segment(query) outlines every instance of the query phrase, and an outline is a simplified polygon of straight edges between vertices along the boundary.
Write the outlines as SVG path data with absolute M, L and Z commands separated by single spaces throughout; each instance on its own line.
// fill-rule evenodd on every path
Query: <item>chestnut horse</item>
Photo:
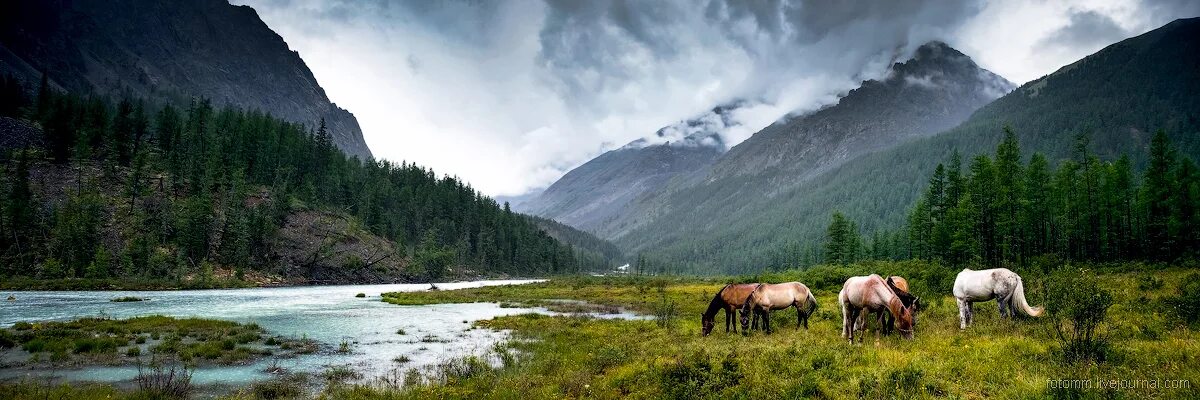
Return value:
M 758 317 L 763 317 L 763 329 L 770 334 L 770 324 L 769 311 L 785 309 L 789 307 L 795 307 L 797 311 L 797 327 L 808 328 L 808 319 L 817 308 L 816 300 L 809 288 L 800 282 L 788 282 L 776 284 L 760 284 L 750 293 L 742 307 L 741 314 L 741 322 L 744 334 L 750 329 L 750 316 L 752 312 L 756 326 Z
M 905 305 L 893 286 L 878 275 L 873 274 L 868 276 L 852 277 L 847 280 L 838 296 L 843 315 L 843 327 L 842 336 L 853 343 L 855 336 L 855 332 L 865 330 L 865 323 L 859 324 L 860 317 L 864 313 L 877 313 L 886 311 L 892 315 L 895 319 L 897 329 L 903 338 L 912 340 L 915 321 L 914 313 L 919 299 L 914 297 L 910 305 Z M 877 340 L 880 333 L 877 329 Z M 859 338 L 861 343 L 862 337 L 860 333 Z
M 715 324 L 715 316 L 721 309 L 725 309 L 726 328 L 726 332 L 729 332 L 731 327 L 736 334 L 737 330 L 737 324 L 735 318 L 735 312 L 745 301 L 750 292 L 756 288 L 758 284 L 754 283 L 748 284 L 730 284 L 725 286 L 719 290 L 710 303 L 709 307 L 702 315 L 702 335 L 706 336 L 710 334 Z
M 908 283 L 905 278 L 898 276 L 889 276 L 885 281 L 888 285 L 899 297 L 904 306 L 911 307 L 916 302 L 917 298 L 911 294 Z M 878 323 L 882 330 L 882 335 L 890 335 L 895 326 L 895 319 L 890 312 L 881 311 L 875 313 Z M 860 316 L 857 323 L 861 325 L 866 323 L 866 312 Z M 920 308 L 919 304 L 911 309 L 914 311 L 914 322 L 915 320 L 915 312 Z

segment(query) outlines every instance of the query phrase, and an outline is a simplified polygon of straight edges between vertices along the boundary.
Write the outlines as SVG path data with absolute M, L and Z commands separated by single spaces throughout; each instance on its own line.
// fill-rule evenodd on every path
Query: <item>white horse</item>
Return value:
M 1024 295 L 1022 279 L 1016 273 L 1004 268 L 997 268 L 977 271 L 965 269 L 958 274 L 954 283 L 953 292 L 959 309 L 960 323 L 960 329 L 964 329 L 972 323 L 973 317 L 972 303 L 996 299 L 998 303 L 1001 317 L 1012 317 L 1014 309 L 1020 310 L 1023 314 L 1034 317 L 1042 316 L 1043 307 L 1031 307 L 1027 302 Z

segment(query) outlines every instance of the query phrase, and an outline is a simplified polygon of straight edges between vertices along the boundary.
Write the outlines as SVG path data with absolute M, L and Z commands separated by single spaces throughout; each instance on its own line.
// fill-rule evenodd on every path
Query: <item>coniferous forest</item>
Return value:
M 862 260 L 924 259 L 957 268 L 976 265 L 997 266 L 1026 266 L 1041 257 L 1088 262 L 1165 261 L 1194 258 L 1200 250 L 1200 214 L 1200 178 L 1194 160 L 1177 154 L 1164 130 L 1153 135 L 1145 171 L 1135 171 L 1127 153 L 1114 160 L 1103 160 L 1089 151 L 1088 135 L 1076 135 L 1075 155 L 1053 166 L 1040 152 L 1024 157 L 1015 133 L 1007 127 L 994 155 L 980 154 L 965 161 L 956 151 L 947 163 L 937 165 L 922 196 L 909 212 L 905 230 L 875 233 L 866 238 L 840 213 L 835 213 L 829 226 L 822 261 L 841 264 Z
M 450 277 L 455 269 L 491 274 L 538 275 L 607 268 L 614 256 L 566 246 L 542 231 L 534 221 L 481 194 L 454 177 L 438 177 L 433 171 L 411 164 L 347 157 L 334 146 L 322 120 L 315 129 L 283 121 L 259 112 L 216 107 L 201 98 L 183 107 L 153 104 L 136 99 L 113 99 L 55 92 L 44 81 L 38 91 L 28 96 L 15 79 L 4 77 L 2 115 L 41 126 L 44 136 L 6 150 L 0 224 L 1 278 L 132 278 L 209 281 L 216 270 L 234 270 L 239 281 L 247 272 L 294 274 L 280 259 L 277 238 L 291 217 L 306 210 L 348 221 L 362 233 L 384 238 L 388 247 L 373 255 L 341 257 L 343 269 L 395 267 L 387 273 L 397 280 L 436 280 Z M 315 251 L 310 264 L 330 255 Z

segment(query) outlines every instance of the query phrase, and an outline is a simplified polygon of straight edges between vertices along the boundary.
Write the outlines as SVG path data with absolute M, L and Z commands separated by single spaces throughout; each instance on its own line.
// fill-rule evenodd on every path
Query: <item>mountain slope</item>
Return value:
M 977 108 L 1012 90 L 1016 86 L 1003 78 L 979 67 L 968 57 L 941 42 L 932 42 L 919 47 L 911 60 L 893 65 L 888 76 L 881 81 L 869 80 L 846 95 L 835 106 L 769 126 L 735 147 L 716 164 L 709 179 L 714 180 L 743 176 L 768 176 L 777 181 L 799 181 L 818 175 L 859 155 L 882 149 L 913 138 L 931 135 L 954 126 L 968 118 Z
M 735 104 L 715 108 L 700 116 L 657 130 L 654 143 L 646 139 L 638 139 L 618 149 L 607 152 L 570 171 L 540 194 L 521 202 L 517 210 L 555 220 L 583 230 L 602 234 L 631 219 L 627 211 L 633 208 L 632 203 L 642 196 L 660 191 L 676 177 L 703 169 L 709 165 L 727 149 L 718 133 L 734 124 L 728 114 L 739 106 Z
M 337 146 L 348 154 L 365 159 L 371 156 L 355 116 L 331 103 L 302 59 L 247 6 L 232 6 L 223 0 L 202 0 L 171 2 L 150 2 L 131 0 L 7 1 L 0 9 L 0 72 L 13 74 L 27 87 L 36 88 L 43 70 L 53 86 L 67 91 L 119 96 L 128 95 L 185 105 L 194 96 L 209 98 L 216 104 L 261 110 L 283 119 L 314 128 L 324 118 Z
M 1176 21 L 1146 34 L 1117 43 L 1045 77 L 1029 83 L 980 109 L 961 125 L 936 136 L 914 140 L 890 149 L 859 157 L 774 196 L 743 196 L 740 203 L 713 201 L 729 195 L 718 187 L 672 194 L 672 211 L 617 241 L 629 252 L 643 251 L 690 266 L 693 271 L 720 272 L 748 271 L 796 263 L 807 244 L 817 244 L 833 210 L 840 210 L 862 227 L 863 232 L 899 227 L 936 164 L 946 161 L 955 149 L 966 157 L 992 149 L 1002 136 L 1001 126 L 1012 124 L 1026 153 L 1039 150 L 1055 161 L 1071 155 L 1077 133 L 1088 133 L 1091 150 L 1104 159 L 1126 151 L 1140 164 L 1153 130 L 1165 129 L 1180 151 L 1193 157 L 1200 154 L 1200 18 Z

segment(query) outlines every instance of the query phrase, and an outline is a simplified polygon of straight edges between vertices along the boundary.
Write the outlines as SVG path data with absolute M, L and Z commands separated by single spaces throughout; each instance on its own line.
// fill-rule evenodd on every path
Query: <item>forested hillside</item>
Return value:
M 620 239 L 618 244 L 634 252 L 644 252 L 650 257 L 678 262 L 693 272 L 742 272 L 819 262 L 824 254 L 821 245 L 832 212 L 840 211 L 869 236 L 902 229 L 908 210 L 924 190 L 938 163 L 946 161 L 956 149 L 966 161 L 992 148 L 1003 136 L 1003 126 L 1009 124 L 1027 153 L 1044 153 L 1049 170 L 1075 155 L 1080 134 L 1087 138 L 1087 150 L 1106 161 L 1114 161 L 1123 153 L 1128 153 L 1134 175 L 1145 168 L 1152 132 L 1162 129 L 1181 155 L 1195 158 L 1200 152 L 1200 42 L 1200 19 L 1184 19 L 1108 47 L 1095 54 L 1028 84 L 977 111 L 967 122 L 934 137 L 910 141 L 894 148 L 860 157 L 806 182 L 793 190 L 782 191 L 771 197 L 737 197 L 718 191 L 694 194 L 698 198 L 729 199 L 720 207 L 676 207 L 653 223 Z M 681 205 L 695 200 L 679 199 Z
M 0 74 L 10 74 L 28 87 L 36 87 L 43 73 L 49 76 L 49 86 L 66 91 L 118 97 L 133 96 L 159 103 L 185 104 L 193 97 L 209 98 L 215 106 L 261 110 L 283 120 L 313 126 L 323 118 L 334 143 L 345 153 L 364 159 L 371 157 L 356 116 L 332 103 L 304 61 L 286 42 L 260 19 L 256 11 L 248 6 L 234 6 L 226 0 L 152 1 L 129 0 L 20 0 L 0 2 Z
M 896 260 L 913 258 L 937 261 L 951 269 L 972 265 L 1021 266 L 1033 263 L 1048 267 L 1062 262 L 1036 262 L 1041 257 L 1090 262 L 1169 261 L 1200 256 L 1200 173 L 1193 158 L 1179 154 L 1163 130 L 1155 133 L 1148 151 L 1139 158 L 1148 159 L 1148 166 L 1140 173 L 1134 171 L 1128 154 L 1106 160 L 1091 152 L 1087 136 L 1078 135 L 1074 155 L 1052 167 L 1041 152 L 1025 158 L 1015 132 L 1007 128 L 993 155 L 979 154 L 964 162 L 956 152 L 945 164 L 937 164 L 923 195 L 910 210 L 905 229 L 863 237 L 853 222 L 836 212 L 828 228 L 824 247 L 823 262 L 841 264 L 865 260 Z
M 414 165 L 352 159 L 337 149 L 323 123 L 315 131 L 257 112 L 215 107 L 201 99 L 182 110 L 169 105 L 157 108 L 137 99 L 114 100 L 58 93 L 44 83 L 35 96 L 24 96 L 11 79 L 5 79 L 3 119 L 45 132 L 38 144 L 7 152 L 0 224 L 0 277 L 188 280 L 207 283 L 227 271 L 238 281 L 249 275 L 276 276 L 288 281 L 376 281 L 431 280 L 477 273 L 532 275 L 607 268 L 605 256 L 580 254 L 543 232 L 535 221 L 507 209 L 461 182 Z

